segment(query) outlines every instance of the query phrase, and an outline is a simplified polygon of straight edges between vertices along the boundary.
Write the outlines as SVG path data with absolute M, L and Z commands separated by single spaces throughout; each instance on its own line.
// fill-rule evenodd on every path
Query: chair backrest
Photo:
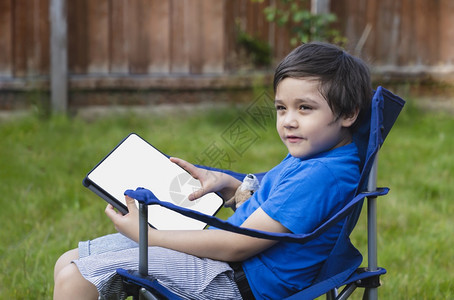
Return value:
M 385 139 L 395 122 L 405 102 L 405 101 L 382 87 L 378 87 L 373 97 L 369 114 L 364 120 L 355 133 L 353 139 L 359 150 L 362 170 L 359 184 L 357 190 L 357 194 L 367 191 L 368 181 L 371 170 L 376 156 Z M 328 280 L 335 284 L 343 282 L 361 263 L 362 257 L 358 250 L 350 243 L 349 237 L 358 220 L 362 207 L 363 200 L 354 205 L 355 206 L 347 218 L 337 242 L 333 249 L 332 253 L 325 262 L 315 282 L 316 283 L 321 283 Z
M 361 175 L 356 194 L 367 191 L 368 181 L 372 166 L 379 149 L 383 144 L 386 138 L 402 109 L 405 103 L 405 101 L 384 88 L 379 86 L 375 92 L 371 104 L 371 108 L 365 117 L 363 122 L 358 128 L 353 137 L 353 141 L 358 146 L 361 163 Z M 360 203 L 356 208 L 349 218 L 348 233 L 349 235 L 355 226 L 361 212 L 362 206 Z

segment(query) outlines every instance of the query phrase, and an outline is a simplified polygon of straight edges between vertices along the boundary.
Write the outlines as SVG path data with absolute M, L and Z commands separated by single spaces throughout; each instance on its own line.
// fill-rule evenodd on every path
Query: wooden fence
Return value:
M 178 87 L 189 88 L 244 84 L 243 79 L 232 82 L 221 78 L 229 78 L 241 68 L 241 51 L 236 40 L 238 28 L 267 42 L 272 46 L 274 59 L 279 60 L 291 49 L 288 30 L 267 22 L 262 12 L 267 5 L 279 3 L 279 0 L 265 0 L 261 3 L 253 3 L 249 0 L 67 0 L 67 48 L 69 89 Z M 406 74 L 434 73 L 446 76 L 454 74 L 454 0 L 332 0 L 329 9 L 338 16 L 337 26 L 348 39 L 347 49 L 356 52 L 379 69 Z M 52 0 L 0 0 L 0 91 L 48 88 L 50 75 L 50 24 L 49 7 Z
M 429 67 L 440 66 L 447 66 L 452 68 L 454 64 L 454 0 L 435 0 L 431 1 L 421 0 L 345 0 L 343 1 L 331 1 L 332 9 L 339 17 L 343 31 L 352 44 L 348 47 L 353 48 L 369 25 L 371 29 L 363 48 L 363 53 L 376 65 L 382 66 L 384 65 L 400 67 L 423 66 Z

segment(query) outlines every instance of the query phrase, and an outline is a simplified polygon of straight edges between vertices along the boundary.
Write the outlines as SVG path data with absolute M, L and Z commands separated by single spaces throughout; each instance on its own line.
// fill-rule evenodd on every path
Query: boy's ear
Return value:
M 349 115 L 343 116 L 342 119 L 342 126 L 345 127 L 351 127 L 355 122 L 358 117 L 359 113 L 359 109 L 356 109 L 354 112 Z

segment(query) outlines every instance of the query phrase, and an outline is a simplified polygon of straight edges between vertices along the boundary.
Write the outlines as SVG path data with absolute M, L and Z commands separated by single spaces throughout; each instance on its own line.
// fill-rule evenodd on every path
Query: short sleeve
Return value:
M 270 217 L 279 222 L 293 233 L 310 233 L 342 206 L 344 199 L 340 195 L 336 177 L 324 164 L 318 161 L 313 162 L 300 165 L 290 170 L 281 179 L 279 184 L 271 191 L 267 200 L 263 203 L 261 207 Z

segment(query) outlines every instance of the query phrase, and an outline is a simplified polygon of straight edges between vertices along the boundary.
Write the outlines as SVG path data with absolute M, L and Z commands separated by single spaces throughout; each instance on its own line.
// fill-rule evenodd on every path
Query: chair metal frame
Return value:
M 369 196 L 367 199 L 367 237 L 368 245 L 367 249 L 368 257 L 368 262 L 367 267 L 358 269 L 357 272 L 367 272 L 370 276 L 347 283 L 341 293 L 338 293 L 337 289 L 333 289 L 326 294 L 326 300 L 343 300 L 348 299 L 358 287 L 365 288 L 364 292 L 363 299 L 374 300 L 378 300 L 378 288 L 380 285 L 380 275 L 383 275 L 387 271 L 382 268 L 378 267 L 378 246 L 377 205 L 378 196 Z M 377 191 L 378 152 L 377 151 L 368 179 L 367 192 Z

